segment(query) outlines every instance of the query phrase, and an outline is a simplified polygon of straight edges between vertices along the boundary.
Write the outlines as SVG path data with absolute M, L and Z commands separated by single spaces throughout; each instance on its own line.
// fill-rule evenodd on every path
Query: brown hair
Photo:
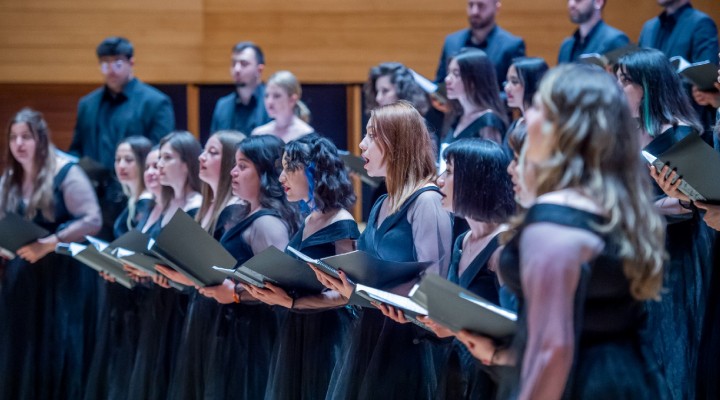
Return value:
M 221 158 L 220 175 L 217 187 L 217 193 L 213 193 L 209 184 L 202 182 L 201 187 L 202 202 L 194 220 L 201 224 L 211 205 L 214 201 L 215 205 L 208 225 L 202 227 L 212 234 L 214 232 L 218 217 L 232 197 L 231 182 L 231 176 L 230 172 L 235 165 L 235 157 L 236 147 L 238 143 L 245 139 L 245 135 L 238 131 L 225 130 L 214 133 L 211 137 L 216 137 L 222 145 Z
M 392 104 L 377 108 L 371 112 L 370 125 L 379 146 L 384 151 L 384 161 L 387 166 L 386 184 L 388 189 L 391 213 L 396 212 L 404 202 L 418 189 L 435 179 L 436 175 L 435 159 L 430 137 L 423 118 L 410 102 L 402 100 Z
M 35 217 L 38 209 L 48 222 L 54 220 L 54 204 L 53 186 L 56 166 L 54 148 L 49 138 L 50 133 L 46 122 L 41 113 L 29 108 L 22 108 L 10 121 L 7 128 L 6 140 L 7 148 L 5 156 L 0 197 L 0 212 L 15 211 L 22 200 L 22 188 L 25 172 L 22 166 L 11 153 L 9 139 L 12 126 L 19 123 L 26 123 L 36 142 L 35 153 L 33 157 L 36 174 L 33 180 L 33 190 L 26 208 L 25 216 L 31 219 Z

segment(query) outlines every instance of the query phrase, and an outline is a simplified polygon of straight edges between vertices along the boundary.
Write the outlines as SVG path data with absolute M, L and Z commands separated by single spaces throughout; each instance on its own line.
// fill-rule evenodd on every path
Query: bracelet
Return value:
M 685 202 L 681 200 L 678 200 L 679 204 L 681 207 L 686 209 L 691 210 L 694 208 L 694 204 L 692 200 L 688 201 L 690 202 Z

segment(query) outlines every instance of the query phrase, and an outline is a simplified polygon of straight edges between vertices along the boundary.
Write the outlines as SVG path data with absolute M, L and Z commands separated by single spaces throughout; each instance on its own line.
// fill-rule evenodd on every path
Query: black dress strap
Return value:
M 480 270 L 486 267 L 492 256 L 500 245 L 498 234 L 490 240 L 486 246 L 475 258 L 464 272 L 459 277 L 460 286 L 464 287 L 468 287 Z
M 533 223 L 548 222 L 570 227 L 577 228 L 590 231 L 604 238 L 606 235 L 598 231 L 597 227 L 607 221 L 604 217 L 590 212 L 567 206 L 547 203 L 540 203 L 532 206 L 528 211 L 522 225 L 526 226 Z
M 69 162 L 68 163 L 64 165 L 56 175 L 53 181 L 53 186 L 55 190 L 59 189 L 62 183 L 65 179 L 70 170 L 77 163 Z

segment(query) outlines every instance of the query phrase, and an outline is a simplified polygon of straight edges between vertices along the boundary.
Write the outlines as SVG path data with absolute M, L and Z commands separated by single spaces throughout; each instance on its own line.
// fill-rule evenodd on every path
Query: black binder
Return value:
M 166 226 L 162 230 L 155 240 L 150 240 L 148 246 L 154 255 L 160 258 L 165 264 L 186 276 L 198 286 L 202 287 L 219 285 L 228 275 L 211 268 L 215 266 L 231 270 L 237 263 L 236 259 L 218 242 L 184 211 L 178 210 Z
M 101 241 L 88 237 L 92 244 L 86 245 L 75 243 L 61 243 L 57 245 L 56 250 L 59 254 L 63 254 L 71 256 L 77 260 L 99 272 L 103 272 L 108 274 L 114 278 L 117 283 L 129 289 L 134 287 L 135 283 L 127 274 L 123 268 L 123 264 L 118 261 L 110 254 L 103 252 L 104 249 Z
M 495 305 L 465 289 L 436 275 L 425 275 L 415 290 L 411 293 L 410 298 L 426 309 L 430 318 L 454 332 L 464 329 L 498 339 L 502 339 L 514 334 L 516 330 L 516 315 L 512 312 Z
M 349 171 L 356 173 L 360 178 L 363 183 L 365 183 L 374 188 L 378 187 L 382 182 L 383 178 L 369 176 L 367 172 L 364 167 L 366 161 L 361 157 L 352 154 L 347 151 L 339 151 L 339 155 L 345 165 Z
M 273 246 L 270 247 L 256 255 L 234 270 L 225 269 L 214 267 L 213 268 L 227 274 L 232 274 L 243 282 L 263 289 L 267 281 L 288 290 L 293 289 L 306 292 L 320 293 L 325 287 L 317 280 L 314 272 L 303 262 L 285 253 Z
M 15 253 L 18 249 L 39 239 L 47 236 L 51 233 L 43 228 L 15 213 L 6 213 L 0 221 L 0 254 L 11 260 L 16 257 Z

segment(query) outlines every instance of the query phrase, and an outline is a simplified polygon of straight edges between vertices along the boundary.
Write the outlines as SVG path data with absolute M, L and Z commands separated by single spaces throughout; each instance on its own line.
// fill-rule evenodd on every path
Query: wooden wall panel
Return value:
M 406 63 L 425 75 L 433 76 L 444 35 L 467 25 L 464 0 L 441 2 L 434 0 L 172 0 L 0 0 L 0 82 L 51 83 L 99 83 L 101 79 L 93 50 L 100 39 L 110 34 L 122 34 L 132 39 L 137 49 L 137 75 L 147 81 L 158 83 L 224 83 L 228 81 L 228 63 L 230 48 L 237 41 L 251 39 L 261 44 L 268 54 L 268 74 L 280 69 L 291 69 L 306 83 L 359 83 L 365 79 L 369 67 L 381 61 L 395 60 Z M 574 29 L 567 19 L 564 1 L 504 0 L 498 19 L 502 26 L 526 39 L 529 54 L 544 57 L 553 63 L 561 40 Z M 606 20 L 636 40 L 643 22 L 661 12 L 654 0 L 610 0 L 605 10 Z M 693 0 L 694 6 L 720 21 L 720 0 Z

